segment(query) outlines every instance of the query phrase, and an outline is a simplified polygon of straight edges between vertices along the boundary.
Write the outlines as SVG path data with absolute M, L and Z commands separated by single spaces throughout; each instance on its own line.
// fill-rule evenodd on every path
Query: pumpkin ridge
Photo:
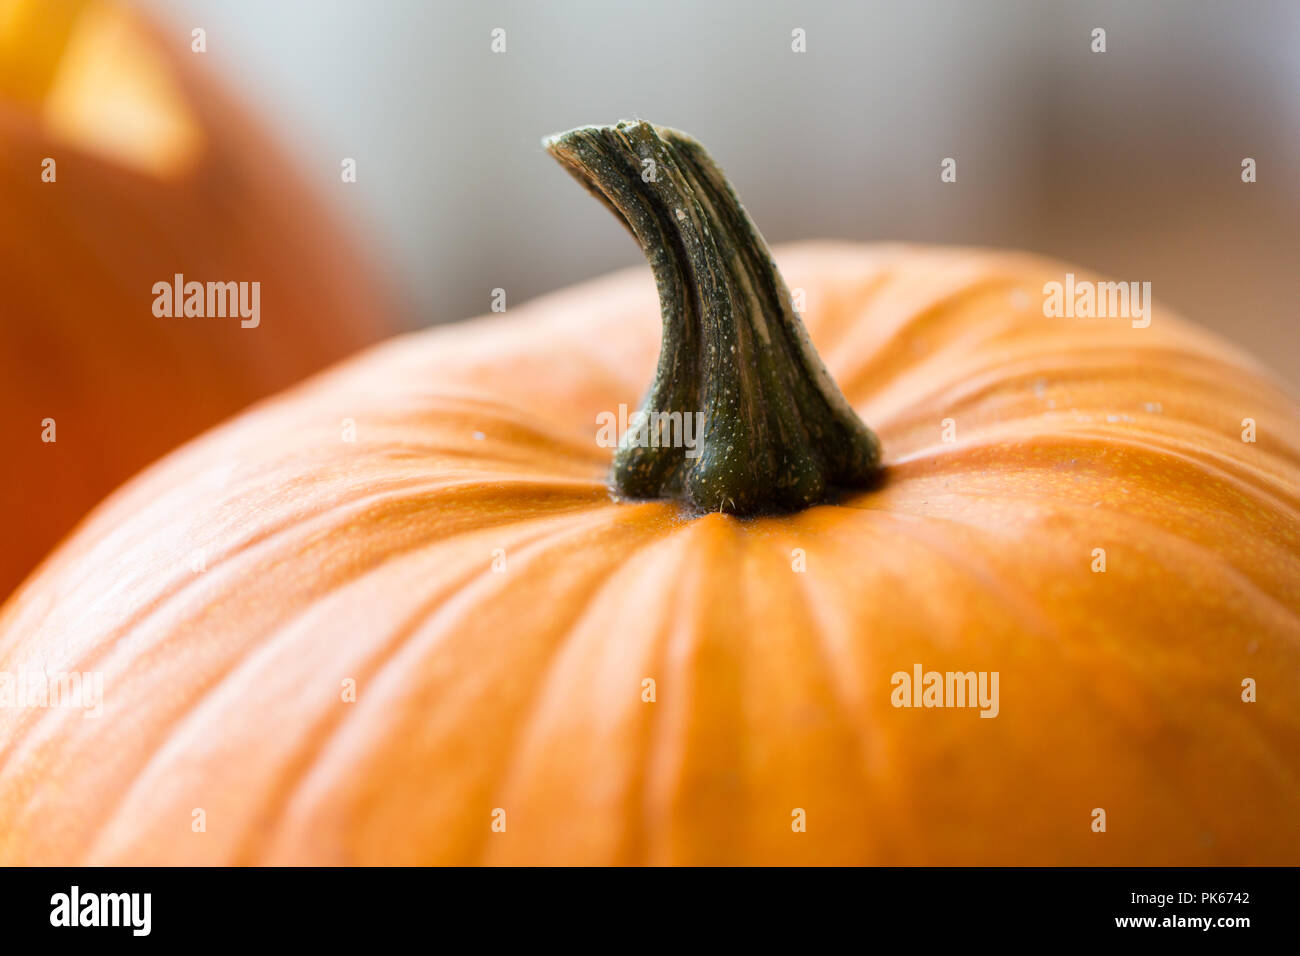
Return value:
M 535 457 L 540 453 L 552 454 L 557 458 L 565 458 L 585 464 L 607 464 L 607 456 L 596 448 L 589 438 L 572 428 L 572 423 L 552 421 L 529 411 L 512 402 L 493 400 L 490 396 L 468 392 L 453 392 L 440 389 L 432 394 L 419 396 L 419 419 L 439 420 L 443 415 L 475 420 L 483 434 L 493 433 L 490 440 L 463 447 L 485 454 L 502 451 L 504 446 L 510 446 L 513 451 Z M 431 433 L 449 430 L 450 426 L 440 423 L 428 426 Z M 391 427 L 385 419 L 376 416 L 374 420 L 378 428 Z M 407 422 L 395 413 L 392 420 L 399 426 Z M 508 437 L 502 438 L 498 429 L 504 430 Z M 402 442 L 412 443 L 407 436 Z M 417 442 L 414 447 L 425 447 Z
M 1288 593 L 1284 586 L 1265 584 L 1236 566 L 1234 562 L 1226 561 L 1223 553 L 1212 549 L 1196 537 L 1176 532 L 1145 517 L 1135 511 L 1112 507 L 1105 509 L 1112 520 L 1140 526 L 1147 536 L 1159 537 L 1175 547 L 1184 547 L 1204 557 L 1207 566 L 1219 562 L 1243 588 L 1276 611 L 1281 624 L 1291 621 L 1300 607 L 1288 604 L 1282 595 Z M 847 501 L 833 506 L 855 511 L 885 514 L 894 517 L 905 515 L 923 522 L 937 521 L 987 534 L 987 526 L 972 520 L 961 520 L 949 514 L 941 515 L 925 511 L 903 510 L 898 501 L 891 501 L 888 509 L 865 507 Z M 1054 514 L 1077 514 L 1078 522 L 1071 527 L 1086 528 L 1095 517 L 1096 509 L 1066 498 L 1048 499 L 1047 508 Z M 946 493 L 977 501 L 994 499 L 1015 502 L 1019 499 L 1012 495 L 991 493 L 985 490 L 973 491 L 956 488 Z M 1290 624 L 1290 630 L 1294 632 L 1300 646 L 1300 625 Z M 1279 543 L 1276 550 L 1285 554 L 1286 548 Z
M 317 723 L 321 733 L 315 730 L 304 738 L 313 745 L 303 749 L 280 784 L 270 790 L 264 803 L 263 827 L 251 827 L 232 855 L 232 865 L 256 865 L 266 863 L 257 846 L 266 832 L 277 832 L 285 814 L 301 790 L 305 776 L 314 768 L 321 754 L 325 753 L 351 713 L 345 712 L 332 719 Z M 371 658 L 369 670 L 357 672 L 358 687 L 378 676 L 391 658 L 441 611 L 449 594 L 459 599 L 471 583 L 482 576 L 482 568 L 475 568 L 424 601 L 416 611 L 406 617 L 403 623 Z M 516 563 L 522 554 L 531 556 L 533 552 L 551 547 L 560 539 L 589 533 L 589 528 L 564 527 L 555 536 L 544 530 L 521 545 L 511 545 L 511 562 Z M 601 508 L 601 520 L 612 513 Z M 557 523 L 568 516 L 545 520 Z M 597 515 L 593 512 L 593 524 L 600 524 L 595 519 Z
M 1075 348 L 1066 351 L 1058 345 L 1048 349 L 1022 341 L 1015 353 L 990 359 L 976 354 L 970 355 L 971 363 L 952 368 L 950 362 L 935 362 L 938 367 L 918 366 L 922 370 L 896 379 L 866 402 L 894 419 L 900 406 L 905 414 L 920 415 L 926 408 L 954 406 L 972 396 L 1003 390 L 1024 396 L 1023 385 L 1041 382 L 1051 390 L 1065 384 L 1097 384 L 1099 375 L 1105 375 L 1104 385 L 1145 385 L 1151 363 L 1177 365 L 1201 358 L 1197 369 L 1179 367 L 1169 372 L 1170 383 L 1162 383 L 1162 401 L 1167 403 L 1170 385 L 1193 391 L 1212 385 L 1220 389 L 1233 388 L 1243 396 L 1242 402 L 1258 403 L 1258 382 L 1239 386 L 1223 383 L 1224 373 L 1232 367 L 1176 349 L 1149 347 L 1141 349 L 1115 342 L 1085 351 Z M 1116 356 L 1134 354 L 1133 363 L 1116 368 Z M 912 380 L 930 384 L 925 392 L 902 385 Z M 1123 411 L 1119 407 L 1109 406 L 1095 411 Z M 1056 361 L 1044 367 L 1044 361 Z M 885 397 L 893 399 L 886 406 Z M 1009 345 L 1000 352 L 1011 351 Z
M 330 501 L 309 514 L 293 513 L 275 525 L 259 529 L 240 540 L 231 548 L 215 556 L 217 566 L 226 565 L 252 550 L 275 544 L 285 534 L 303 534 L 305 529 L 317 522 L 335 524 L 338 520 L 338 512 L 348 508 L 363 511 L 369 505 L 396 496 L 404 501 L 414 487 L 426 485 L 430 497 L 445 495 L 448 485 L 442 481 L 425 476 L 403 480 L 377 491 L 372 488 L 363 489 L 359 494 Z M 101 651 L 111 650 L 122 634 L 139 626 L 193 585 L 203 582 L 186 568 L 178 568 L 173 587 L 168 587 L 147 605 L 138 608 L 101 639 Z M 469 478 L 452 483 L 467 487 L 491 484 L 480 478 Z M 554 481 L 546 478 L 534 481 L 520 480 L 518 484 L 552 485 Z M 4 660 L 15 646 L 0 647 L 0 660 Z M 0 773 L 3 773 L 6 750 L 0 747 Z M 81 663 L 93 665 L 100 661 L 97 655 Z M 239 499 L 223 501 L 223 507 L 238 504 Z M 447 503 L 439 499 L 436 504 L 443 506 Z
M 875 792 L 881 766 L 887 760 L 873 731 L 870 709 L 866 705 L 866 693 L 857 677 L 848 667 L 837 666 L 838 649 L 832 646 L 831 626 L 827 621 L 824 609 L 813 592 L 812 579 L 806 574 L 797 574 L 790 588 L 801 597 L 799 603 L 812 652 L 819 662 L 824 684 L 828 689 L 841 725 L 854 742 L 857 758 L 851 768 L 860 793 Z M 867 857 L 879 855 L 880 839 L 872 826 L 870 832 L 875 841 L 876 853 L 868 853 Z M 788 534 L 785 545 L 804 540 L 805 534 Z M 782 551 L 788 554 L 790 549 L 783 546 Z
M 367 680 L 372 688 L 391 682 L 398 686 L 398 696 L 428 696 L 429 684 L 415 688 L 399 679 L 409 660 L 424 661 L 455 632 L 457 622 L 475 613 L 507 584 L 488 573 L 475 578 L 469 588 L 455 592 L 449 601 L 438 602 L 438 606 L 408 631 L 402 641 L 386 654 Z M 579 527 L 560 527 L 557 532 L 532 541 L 526 554 L 532 574 L 547 575 L 546 568 L 555 567 L 554 549 L 561 547 L 580 552 L 583 545 L 601 527 L 635 530 L 640 517 L 607 502 L 588 513 L 588 521 Z M 355 748 L 348 735 L 364 733 L 356 720 L 351 725 L 339 724 L 319 746 L 320 760 L 293 784 L 293 789 L 281 802 L 283 820 L 305 801 L 318 805 L 311 776 L 319 773 L 322 765 L 335 763 L 327 757 L 330 751 L 352 752 Z M 499 768 L 480 776 L 474 789 L 484 794 L 484 802 L 495 799 L 493 782 L 506 755 L 499 754 L 490 761 Z M 285 850 L 283 843 L 296 837 L 278 827 L 265 859 L 274 860 Z M 547 615 L 547 630 L 551 635 L 550 644 L 563 640 L 569 629 L 553 623 L 553 615 Z M 506 577 L 519 581 L 520 553 L 512 551 Z M 464 845 L 453 856 L 462 863 L 474 857 L 475 851 Z M 438 851 L 437 862 L 453 862 L 446 844 Z M 361 792 L 347 791 L 345 797 L 348 804 L 364 798 Z M 496 736 L 511 741 L 516 733 L 505 730 Z M 548 662 L 555 652 L 554 645 L 542 655 Z M 629 535 L 628 547 L 637 548 L 641 543 Z M 457 701 L 455 707 L 474 706 L 474 702 Z M 595 568 L 583 571 L 594 578 L 599 572 Z M 608 529 L 602 535 L 602 540 L 609 541 Z M 465 809 L 459 806 L 455 812 L 462 815 Z M 429 857 L 421 862 L 434 862 Z
M 902 374 L 919 374 L 915 344 L 919 339 L 936 337 L 939 332 L 940 347 L 927 349 L 924 363 L 943 367 L 952 356 L 962 357 L 1005 332 L 1019 331 L 1025 327 L 1023 320 L 1013 316 L 1001 315 L 981 321 L 976 330 L 965 329 L 965 338 L 953 339 L 941 334 L 944 326 L 960 326 L 991 294 L 1018 284 L 1015 278 L 1003 276 L 985 277 L 972 276 L 967 283 L 937 298 L 921 312 L 894 328 L 883 331 L 873 324 L 867 311 L 863 313 L 857 324 L 862 336 L 878 341 L 858 367 L 841 370 L 840 380 L 846 393 L 869 396 L 885 391 Z M 876 300 L 875 310 L 885 309 L 887 287 Z M 909 277 L 901 276 L 894 280 L 899 283 Z M 854 342 L 844 348 L 860 347 Z
M 1166 707 L 1168 695 L 1177 693 L 1177 689 L 1165 686 L 1172 672 L 1167 665 L 1182 660 L 1177 646 L 1166 641 L 1160 645 L 1162 653 L 1158 675 L 1153 676 L 1149 668 L 1125 655 L 1121 647 L 1109 647 L 1106 660 L 1089 659 L 1097 651 L 1086 635 L 1052 627 L 1055 638 L 1048 646 L 1056 647 L 1063 639 L 1073 666 L 1085 665 L 1097 669 L 1096 677 L 1091 680 L 1081 673 L 1071 685 L 1074 691 L 1086 697 L 1093 692 L 1093 688 L 1115 683 L 1117 676 L 1111 667 L 1122 667 L 1133 685 L 1145 690 L 1144 703 L 1154 715 L 1176 714 L 1176 724 L 1159 723 L 1153 728 L 1140 731 L 1145 736 L 1158 735 L 1174 727 L 1190 735 L 1189 720 L 1180 709 Z M 1295 721 L 1276 723 L 1272 729 L 1263 732 L 1256 724 L 1249 725 L 1255 731 L 1247 738 L 1267 755 L 1283 752 L 1283 742 L 1278 737 L 1290 731 L 1294 737 Z M 1200 564 L 1208 570 L 1221 565 L 1222 555 L 1198 541 L 1189 540 L 1158 526 L 1154 530 L 1177 547 L 1192 548 Z M 1169 862 L 1152 859 L 1143 846 L 1126 850 L 1122 859 L 1131 862 Z M 1275 619 L 1268 622 L 1270 626 L 1280 625 L 1295 634 L 1294 613 L 1283 607 Z M 1179 760 L 1174 756 L 1168 756 L 1171 773 L 1154 775 L 1157 781 L 1176 778 Z M 1230 701 L 1236 698 L 1229 694 L 1215 705 L 1226 714 L 1233 712 Z M 1156 800 L 1157 806 L 1182 803 L 1178 793 L 1171 790 L 1169 799 L 1162 804 Z M 1285 786 L 1275 785 L 1269 796 L 1273 800 L 1286 791 Z M 1272 767 L 1275 779 L 1287 777 L 1285 768 Z M 1130 719 L 1127 715 L 1120 713 L 1112 715 L 1126 727 Z M 1162 811 L 1145 808 L 1142 815 L 1151 818 Z M 1122 518 L 1137 522 L 1146 520 L 1126 512 Z M 1085 520 L 1087 509 L 1076 505 L 1071 510 L 1078 511 Z M 899 517 L 898 513 L 879 509 L 859 509 L 864 510 L 881 510 L 891 518 Z M 1169 640 L 1177 640 L 1175 631 L 1169 631 Z M 921 524 L 935 516 L 922 516 Z M 1207 719 L 1201 710 L 1197 720 Z M 952 518 L 940 518 L 941 522 L 952 522 Z M 1206 678 L 1217 671 L 1206 670 Z M 1011 496 L 1005 496 L 1011 501 L 1018 500 Z M 1086 526 L 1086 519 L 1079 527 Z M 1259 858 L 1253 852 L 1251 858 Z M 1084 567 L 1080 573 L 1087 574 Z
M 1060 631 L 1047 619 L 1041 606 L 1014 588 L 1006 586 L 997 580 L 988 567 L 969 557 L 960 550 L 944 542 L 935 535 L 932 523 L 952 524 L 965 529 L 966 533 L 987 538 L 989 533 L 987 528 L 972 522 L 961 522 L 948 516 L 911 513 L 880 509 L 851 508 L 856 517 L 889 524 L 894 534 L 907 539 L 930 554 L 936 555 L 948 565 L 977 583 L 984 593 L 997 596 L 1002 602 L 1002 606 L 1015 609 L 1018 621 L 1031 633 L 1043 638 L 1058 639 Z M 919 517 L 921 521 L 903 520 L 903 515 Z
M 524 801 L 510 801 L 509 797 L 525 783 L 518 779 L 521 765 L 534 748 L 548 741 L 534 742 L 529 739 L 528 727 L 538 723 L 538 713 L 553 690 L 556 667 L 570 645 L 564 641 L 548 656 L 544 674 L 535 677 L 536 692 L 516 723 L 517 730 L 510 735 L 513 741 L 509 755 L 503 760 L 493 790 L 505 804 Z M 593 590 L 584 601 L 578 615 L 565 630 L 569 640 L 582 629 L 583 624 L 594 617 L 592 607 L 600 596 L 612 592 L 622 571 L 638 560 L 644 560 L 647 552 L 673 546 L 685 548 L 677 539 L 690 536 L 695 525 L 691 523 L 677 523 L 661 528 L 637 542 L 604 569 L 605 580 L 597 582 Z M 480 839 L 480 849 L 472 855 L 476 866 L 492 863 L 488 834 Z M 640 757 L 631 757 L 627 762 L 634 774 L 640 764 Z M 656 712 L 652 709 L 641 723 L 651 723 Z M 630 821 L 639 819 L 634 813 L 625 818 Z M 671 628 L 660 626 L 661 635 Z M 626 841 L 621 837 L 618 842 L 621 846 Z M 634 792 L 634 787 L 628 786 L 629 793 Z
M 174 583 L 149 604 L 139 608 L 126 620 L 116 625 L 93 646 L 85 649 L 77 659 L 77 669 L 83 671 L 108 669 L 114 657 L 126 654 L 134 656 L 138 649 L 122 647 L 123 636 L 145 627 L 175 601 L 190 601 L 194 586 L 213 586 L 208 575 L 224 571 L 225 576 L 237 576 L 230 562 L 256 547 L 259 552 L 274 547 L 278 554 L 269 557 L 271 565 L 279 562 L 278 550 L 284 547 L 283 536 L 290 533 L 301 534 L 313 524 L 327 524 L 323 529 L 305 531 L 308 540 L 326 541 L 330 530 L 339 526 L 338 509 L 345 506 L 363 511 L 371 504 L 398 492 L 391 488 L 379 493 L 371 491 L 331 506 L 312 515 L 311 524 L 304 523 L 302 516 L 287 519 L 280 525 L 249 537 L 232 551 L 216 557 L 212 569 L 201 577 L 183 567 L 179 569 Z M 28 719 L 12 727 L 7 740 L 0 740 L 0 780 L 21 743 L 50 736 L 43 728 L 67 715 L 57 708 L 27 708 L 12 711 L 15 720 L 25 715 Z M 557 514 L 534 516 L 535 520 L 560 520 L 567 517 L 571 510 L 590 510 L 608 505 L 602 487 L 598 484 L 601 499 Z M 7 648 L 0 657 L 5 669 L 12 669 L 12 653 L 16 650 L 28 655 L 27 649 L 20 646 Z M 439 488 L 431 493 L 440 507 L 446 507 L 445 489 Z M 486 482 L 475 480 L 461 483 L 471 488 L 486 487 Z M 520 519 L 506 518 L 499 526 L 518 524 Z M 413 542 L 407 550 L 428 546 L 429 542 Z M 380 564 L 394 557 L 394 552 L 387 552 Z M 430 539 L 434 542 L 448 540 L 449 536 Z M 269 556 L 259 555 L 258 560 L 265 562 Z M 359 519 L 347 518 L 347 524 Z M 217 586 L 224 594 L 227 588 Z M 551 482 L 536 482 L 541 486 Z
M 637 750 L 628 759 L 632 779 L 627 784 L 632 804 L 619 845 L 624 860 L 640 866 L 654 865 L 652 849 L 654 843 L 652 833 L 655 827 L 654 812 L 653 769 L 662 765 L 664 749 L 671 742 L 670 731 L 665 729 L 665 719 L 657 708 L 642 721 Z M 676 618 L 668 616 L 660 619 L 652 645 L 652 651 L 646 655 L 653 660 L 653 674 L 666 674 L 671 666 L 671 649 L 676 636 L 674 632 L 680 625 Z M 683 534 L 664 539 L 664 546 L 675 545 L 682 554 L 676 566 L 680 567 L 692 550 L 690 536 Z M 683 523 L 681 527 L 685 531 L 695 526 Z
M 1049 443 L 1056 450 L 1074 447 L 1090 450 L 1118 447 L 1167 459 L 1187 470 L 1200 470 L 1210 477 L 1219 476 L 1223 486 L 1235 488 L 1257 503 L 1286 508 L 1300 508 L 1300 496 L 1289 491 L 1276 469 L 1223 454 L 1209 445 L 1179 441 L 1158 430 L 1133 428 L 1106 430 L 1096 424 L 1051 420 L 1046 427 L 1026 433 L 1026 418 L 1014 417 L 969 430 L 974 433 L 954 443 L 938 442 L 910 449 L 887 462 L 894 479 L 915 471 L 920 475 L 975 473 L 986 470 L 986 460 L 964 461 L 959 459 L 972 452 L 991 453 L 1021 447 L 1040 451 Z M 1059 467 L 1060 461 L 1038 463 L 1019 461 L 1016 470 L 1031 471 Z M 1207 428 L 1204 434 L 1218 438 L 1225 446 L 1231 440 Z M 907 443 L 900 438 L 895 444 L 902 446 Z
M 1176 438 L 1156 429 L 1127 428 L 1120 434 L 1104 430 L 1096 424 L 1078 424 L 1059 430 L 1063 438 L 1072 436 L 1106 442 L 1111 446 L 1151 452 L 1166 456 L 1182 465 L 1194 466 L 1225 484 L 1241 491 L 1255 502 L 1284 510 L 1300 510 L 1300 492 L 1278 475 L 1277 470 L 1225 453 L 1210 442 L 1198 443 Z M 1188 430 L 1201 433 L 1201 437 L 1216 439 L 1223 448 L 1230 447 L 1231 439 L 1208 427 L 1197 424 L 1187 424 Z
M 142 792 L 147 792 L 148 777 L 166 756 L 176 740 L 204 725 L 207 708 L 229 690 L 228 681 L 248 670 L 255 672 L 260 659 L 273 660 L 278 641 L 297 632 L 305 615 L 317 613 L 316 604 L 307 609 L 273 624 L 244 650 L 229 659 L 228 664 L 201 689 L 188 695 L 184 711 L 169 718 L 169 733 L 149 749 L 147 756 L 130 776 L 132 782 L 120 793 L 117 801 L 103 812 L 97 833 L 113 828 L 115 817 Z M 400 551 L 388 552 L 377 562 L 349 579 L 343 587 L 334 591 L 346 602 L 347 589 L 380 572 L 393 561 L 413 556 L 417 552 L 440 547 L 454 550 L 460 544 L 448 537 L 417 543 Z M 523 547 L 530 549 L 543 545 L 549 537 L 575 535 L 586 530 L 572 528 L 570 514 L 540 516 L 521 522 L 505 522 L 513 526 L 539 524 Z M 368 656 L 375 662 L 371 672 L 357 674 L 358 683 L 378 673 L 392 653 L 399 651 L 405 640 L 427 620 L 427 615 L 414 612 L 410 628 L 402 627 L 381 647 L 372 649 Z M 449 595 L 455 600 L 463 595 L 464 589 L 458 581 L 482 578 L 482 567 L 467 570 L 461 579 L 449 582 L 422 604 L 424 608 L 445 606 Z M 243 845 L 268 833 L 247 820 L 248 828 L 245 840 L 236 841 L 234 853 L 229 855 L 228 865 L 255 864 L 255 859 L 243 860 Z M 355 712 L 350 709 L 336 709 L 337 721 L 324 720 L 325 725 L 341 725 Z M 100 859 L 105 849 L 96 837 L 86 858 L 90 860 Z M 489 538 L 501 527 L 475 529 L 471 535 Z M 606 513 L 606 505 L 596 509 L 587 509 L 593 524 Z M 280 788 L 271 788 L 266 803 L 273 806 L 281 794 Z M 310 744 L 317 739 L 312 732 L 303 733 L 303 740 Z M 319 744 L 328 745 L 328 736 Z
M 697 518 L 689 527 L 694 546 L 685 550 L 676 572 L 683 585 L 675 596 L 689 616 L 669 630 L 662 684 L 680 688 L 669 700 L 658 703 L 665 711 L 656 715 L 659 730 L 653 755 L 660 762 L 648 766 L 646 786 L 642 790 L 643 825 L 652 852 L 642 861 L 648 866 L 691 865 L 738 858 L 734 848 L 743 845 L 743 828 L 733 800 L 726 800 L 710 783 L 743 767 L 752 744 L 744 739 L 745 719 L 744 681 L 748 668 L 743 649 L 731 646 L 732 630 L 709 625 L 733 616 L 714 599 L 709 579 L 719 567 L 740 568 L 736 558 L 747 527 L 732 516 L 714 513 Z M 701 663 L 724 659 L 731 664 L 710 673 Z M 707 833 L 705 839 L 694 839 L 696 833 Z
M 1112 509 L 1114 518 L 1121 522 L 1140 526 L 1146 534 L 1163 540 L 1171 545 L 1192 551 L 1204 558 L 1206 567 L 1215 566 L 1231 577 L 1240 588 L 1269 608 L 1269 616 L 1275 617 L 1279 626 L 1292 635 L 1296 647 L 1300 649 L 1300 626 L 1294 622 L 1299 605 L 1285 601 L 1286 589 L 1267 585 L 1231 560 L 1226 559 L 1222 552 L 1213 549 L 1199 538 L 1176 532 L 1132 511 Z M 1089 509 L 1082 505 L 1068 502 L 1055 506 L 1058 511 L 1078 512 L 1083 517 Z M 1278 552 L 1286 550 L 1279 546 Z

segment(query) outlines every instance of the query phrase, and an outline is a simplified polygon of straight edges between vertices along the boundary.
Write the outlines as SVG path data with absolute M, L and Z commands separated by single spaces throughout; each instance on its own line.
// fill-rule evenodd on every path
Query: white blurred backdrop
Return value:
M 636 116 L 691 132 L 721 161 L 770 243 L 802 238 L 891 239 L 1019 247 L 1064 258 L 1126 280 L 1151 280 L 1156 299 L 1233 338 L 1295 383 L 1300 382 L 1300 56 L 1300 4 L 1285 0 L 1118 2 L 910 0 L 889 3 L 759 0 L 518 0 L 141 0 L 174 24 L 181 44 L 195 25 L 206 28 L 210 64 L 254 102 L 311 177 L 364 229 L 406 303 L 413 327 L 487 312 L 491 288 L 505 287 L 510 304 L 641 259 L 630 237 L 541 150 L 541 136 L 570 127 Z M 945 156 L 958 160 L 958 183 L 941 184 L 938 165 Z M 1246 155 L 1258 160 L 1258 183 L 1242 184 L 1239 166 Z M 358 183 L 339 182 L 342 157 L 358 160 Z M 1090 52 L 1092 28 L 1107 30 L 1107 53 Z M 490 52 L 490 31 L 505 28 L 507 53 Z M 806 30 L 807 53 L 791 52 L 791 29 Z

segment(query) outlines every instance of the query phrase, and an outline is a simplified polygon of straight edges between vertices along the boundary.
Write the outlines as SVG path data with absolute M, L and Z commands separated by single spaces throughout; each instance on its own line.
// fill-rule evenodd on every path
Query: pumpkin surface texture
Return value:
M 1231 864 L 1300 862 L 1300 408 L 1253 360 L 1156 306 L 1145 329 L 1122 319 L 1045 318 L 1042 289 L 1074 268 L 1024 254 L 967 249 L 815 242 L 777 248 L 775 257 L 820 358 L 800 344 L 801 328 L 759 238 L 698 147 L 679 134 L 640 123 L 569 132 L 547 146 L 635 232 L 655 267 L 610 275 L 497 316 L 395 338 L 220 426 L 155 465 L 104 503 L 0 611 L 0 672 L 102 673 L 102 716 L 67 708 L 0 708 L 0 863 L 528 863 Z M 683 472 L 684 450 L 660 448 L 666 465 L 596 443 L 597 417 L 674 387 L 696 375 L 683 393 L 709 410 L 703 454 Z M 1001 698 L 994 717 L 972 707 L 896 707 L 893 674 L 997 671 Z M 661 181 L 644 184 L 628 159 L 657 157 Z M 1258 701 L 1242 701 L 1244 679 L 1258 683 Z
M 118 3 L 95 0 L 0 0 L 0 289 L 0 436 L 6 472 L 0 491 L 6 538 L 0 552 L 0 598 L 6 597 L 92 506 L 145 465 L 254 401 L 278 391 L 393 331 L 382 286 L 358 258 L 339 225 L 268 137 L 199 65 L 206 59 L 189 52 L 188 31 L 170 36 Z M 180 300 L 166 317 L 155 311 L 155 283 L 172 284 L 178 274 L 191 283 L 257 283 L 259 308 L 254 328 L 233 307 L 216 315 L 184 315 Z

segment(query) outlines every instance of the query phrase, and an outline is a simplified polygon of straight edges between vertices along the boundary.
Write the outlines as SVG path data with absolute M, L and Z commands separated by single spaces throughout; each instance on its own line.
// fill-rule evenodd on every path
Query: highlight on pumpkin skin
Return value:
M 600 127 L 582 127 L 544 139 L 544 146 L 569 172 L 612 211 L 637 240 L 654 273 L 661 305 L 663 336 L 657 372 L 639 415 L 651 423 L 701 418 L 704 433 L 683 452 L 680 442 L 639 441 L 640 430 L 621 443 L 611 470 L 611 484 L 617 495 L 635 499 L 674 498 L 701 512 L 720 511 L 740 515 L 796 511 L 831 499 L 839 488 L 867 488 L 879 475 L 881 451 L 878 439 L 850 407 L 813 348 L 767 246 L 720 169 L 698 142 L 680 132 L 637 120 Z
M 151 46 L 133 11 L 120 5 L 89 0 L 0 0 L 0 93 L 36 109 L 46 129 L 60 141 L 143 173 L 165 179 L 183 176 L 200 160 L 206 146 L 204 132 L 170 67 Z

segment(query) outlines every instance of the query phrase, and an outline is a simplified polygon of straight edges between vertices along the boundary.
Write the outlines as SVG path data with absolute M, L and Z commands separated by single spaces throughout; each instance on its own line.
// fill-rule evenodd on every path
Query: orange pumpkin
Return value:
M 0 0 L 0 278 L 5 312 L 0 327 L 0 444 L 5 449 L 6 479 L 0 486 L 0 507 L 6 516 L 5 547 L 0 550 L 0 597 L 6 596 L 88 509 L 129 476 L 168 450 L 263 396 L 273 393 L 391 331 L 384 293 L 316 198 L 261 130 L 201 70 L 202 56 L 189 52 L 189 29 L 165 35 L 116 3 L 75 0 Z M 188 282 L 260 282 L 260 313 L 257 328 L 241 328 L 242 318 L 159 317 L 153 312 L 155 282 L 172 282 L 179 272 Z
M 683 388 L 710 407 L 701 456 L 623 443 L 614 497 L 605 486 L 612 453 L 593 439 L 598 416 L 633 402 L 654 370 L 660 333 L 654 289 L 644 273 L 623 273 L 541 299 L 510 314 L 397 338 L 220 427 L 153 467 L 105 504 L 0 613 L 0 670 L 103 674 L 102 717 L 87 720 L 76 708 L 0 708 L 0 863 L 1300 863 L 1300 589 L 1300 409 L 1251 359 L 1156 307 L 1151 324 L 1043 316 L 1043 289 L 1069 267 L 1023 254 L 899 245 L 802 244 L 777 251 L 830 377 L 822 376 L 760 239 L 702 151 L 681 136 L 640 123 L 565 134 L 550 146 L 639 235 L 658 274 L 665 342 L 655 389 Z M 897 707 L 897 676 L 922 671 L 999 674 L 999 707 Z M 661 476 L 663 500 L 629 500 L 627 481 Z M 816 486 L 799 460 L 825 477 L 818 504 L 793 500 Z M 639 180 L 644 158 L 657 160 L 658 181 Z M 722 510 L 700 510 L 721 487 Z

